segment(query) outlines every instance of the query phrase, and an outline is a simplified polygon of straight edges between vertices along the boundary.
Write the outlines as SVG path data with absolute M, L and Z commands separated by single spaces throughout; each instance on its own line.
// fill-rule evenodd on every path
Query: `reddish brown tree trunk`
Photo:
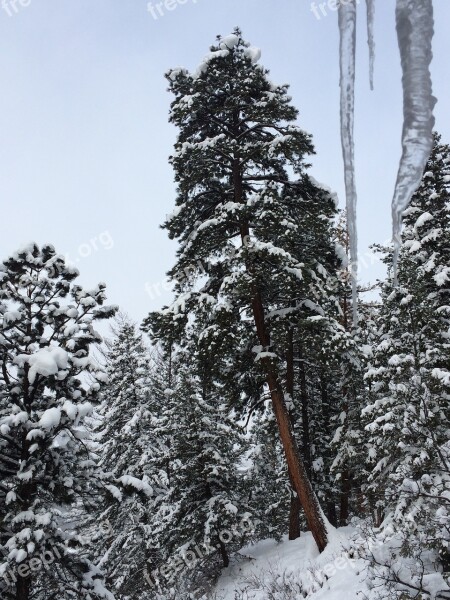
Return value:
M 306 520 L 320 552 L 324 550 L 327 544 L 327 533 L 323 514 L 308 477 L 296 443 L 291 421 L 286 405 L 284 395 L 276 367 L 270 357 L 263 357 L 261 361 L 266 375 L 266 381 L 270 391 L 273 408 L 293 485 L 305 514 Z M 252 301 L 252 309 L 258 338 L 262 347 L 268 350 L 270 346 L 270 339 L 266 326 L 263 306 L 260 293 L 257 291 Z
M 266 356 L 261 359 L 271 397 L 274 414 L 276 418 L 280 436 L 292 482 L 304 512 L 308 526 L 311 531 L 320 552 L 324 550 L 327 544 L 327 533 L 324 516 L 310 482 L 296 442 L 289 413 L 287 409 L 278 371 L 272 360 Z M 259 344 L 268 351 L 270 347 L 270 337 L 266 325 L 264 308 L 259 288 L 255 283 L 253 287 L 251 305 Z M 237 203 L 244 203 L 243 181 L 239 159 L 235 158 L 233 162 L 232 175 L 232 182 L 234 189 L 234 198 Z M 245 223 L 240 226 L 241 243 L 245 246 L 249 243 L 250 237 L 249 226 Z M 239 117 L 237 113 L 234 125 L 235 133 L 239 135 L 238 124 Z M 251 264 L 247 263 L 246 268 L 252 274 L 253 270 Z

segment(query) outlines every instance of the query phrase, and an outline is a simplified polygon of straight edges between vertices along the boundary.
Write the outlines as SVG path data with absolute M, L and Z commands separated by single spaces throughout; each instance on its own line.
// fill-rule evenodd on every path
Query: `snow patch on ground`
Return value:
M 305 591 L 309 600 L 358 600 L 361 596 L 357 594 L 367 590 L 363 562 L 352 558 L 350 539 L 355 532 L 352 527 L 329 531 L 330 541 L 324 552 L 320 555 L 310 532 L 302 533 L 301 537 L 294 541 L 288 541 L 286 537 L 279 543 L 274 540 L 265 540 L 240 550 L 240 559 L 223 572 L 216 589 L 219 600 L 234 600 L 238 598 L 248 598 L 248 600 L 267 600 L 271 586 L 280 586 L 287 585 L 292 588 L 293 598 L 302 598 Z

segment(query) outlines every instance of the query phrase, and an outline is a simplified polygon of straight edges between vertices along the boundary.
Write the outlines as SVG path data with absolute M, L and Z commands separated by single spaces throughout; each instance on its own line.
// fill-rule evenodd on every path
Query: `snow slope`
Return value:
M 313 600 L 358 600 L 358 592 L 367 591 L 363 561 L 353 559 L 349 550 L 351 537 L 356 533 L 351 527 L 330 531 L 330 542 L 325 551 L 319 555 L 311 533 L 304 533 L 298 540 L 288 541 L 286 537 L 280 544 L 273 540 L 265 540 L 257 544 L 243 549 L 240 553 L 241 559 L 224 571 L 218 583 L 216 592 L 218 600 L 265 600 L 269 598 L 307 598 Z

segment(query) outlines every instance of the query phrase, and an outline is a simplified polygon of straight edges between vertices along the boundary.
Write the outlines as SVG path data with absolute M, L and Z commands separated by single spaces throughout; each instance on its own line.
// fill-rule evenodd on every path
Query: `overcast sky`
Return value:
M 299 126 L 312 133 L 317 153 L 313 160 L 312 175 L 338 192 L 342 204 L 344 200 L 342 159 L 340 151 L 337 13 L 330 11 L 319 19 L 312 13 L 310 0 L 171 0 L 173 9 L 149 10 L 147 0 L 4 0 L 0 12 L 0 195 L 2 206 L 0 222 L 0 259 L 4 259 L 20 246 L 31 241 L 51 243 L 77 265 L 81 273 L 80 282 L 89 287 L 102 280 L 108 284 L 108 298 L 137 320 L 170 300 L 170 293 L 162 290 L 166 270 L 172 265 L 175 245 L 158 226 L 173 209 L 175 196 L 172 171 L 167 163 L 177 132 L 166 122 L 171 98 L 163 75 L 171 66 L 196 67 L 218 34 L 227 34 L 238 24 L 247 40 L 262 49 L 262 63 L 270 69 L 273 82 L 290 84 L 293 101 L 300 111 Z M 371 243 L 386 241 L 390 235 L 390 205 L 400 153 L 402 106 L 399 57 L 395 33 L 394 0 L 377 0 L 375 91 L 369 91 L 365 12 L 362 0 L 359 13 L 356 115 L 356 154 L 359 207 L 358 225 L 360 253 L 365 255 Z M 450 143 L 449 102 L 450 0 L 434 0 L 436 25 L 432 71 L 437 104 L 436 127 Z M 374 280 L 382 271 L 378 266 L 361 267 L 361 280 Z

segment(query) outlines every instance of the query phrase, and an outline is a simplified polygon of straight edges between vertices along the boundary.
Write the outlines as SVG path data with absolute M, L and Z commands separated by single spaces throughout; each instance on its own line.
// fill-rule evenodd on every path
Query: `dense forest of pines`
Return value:
M 367 563 L 371 598 L 450 598 L 450 440 L 448 423 L 450 400 L 450 150 L 438 134 L 419 189 L 405 212 L 398 269 L 394 278 L 392 246 L 376 248 L 387 266 L 387 275 L 370 301 L 360 289 L 357 326 L 352 321 L 351 269 L 345 220 L 332 193 L 308 175 L 308 159 L 314 152 L 312 138 L 296 124 L 298 115 L 284 86 L 274 85 L 258 62 L 259 54 L 236 33 L 219 39 L 195 74 L 177 68 L 166 74 L 173 99 L 169 118 L 179 132 L 171 160 L 177 187 L 176 207 L 162 227 L 178 242 L 176 260 L 169 274 L 174 284 L 174 303 L 150 314 L 139 327 L 107 303 L 104 283 L 89 291 L 76 284 L 78 274 L 50 245 L 21 248 L 0 266 L 0 597 L 5 600 L 121 600 L 213 598 L 213 585 L 222 569 L 237 561 L 241 547 L 268 538 L 295 540 L 309 529 L 320 552 L 326 549 L 335 527 L 351 525 L 359 535 L 352 551 Z M 114 317 L 111 336 L 104 342 L 95 329 L 96 322 Z

